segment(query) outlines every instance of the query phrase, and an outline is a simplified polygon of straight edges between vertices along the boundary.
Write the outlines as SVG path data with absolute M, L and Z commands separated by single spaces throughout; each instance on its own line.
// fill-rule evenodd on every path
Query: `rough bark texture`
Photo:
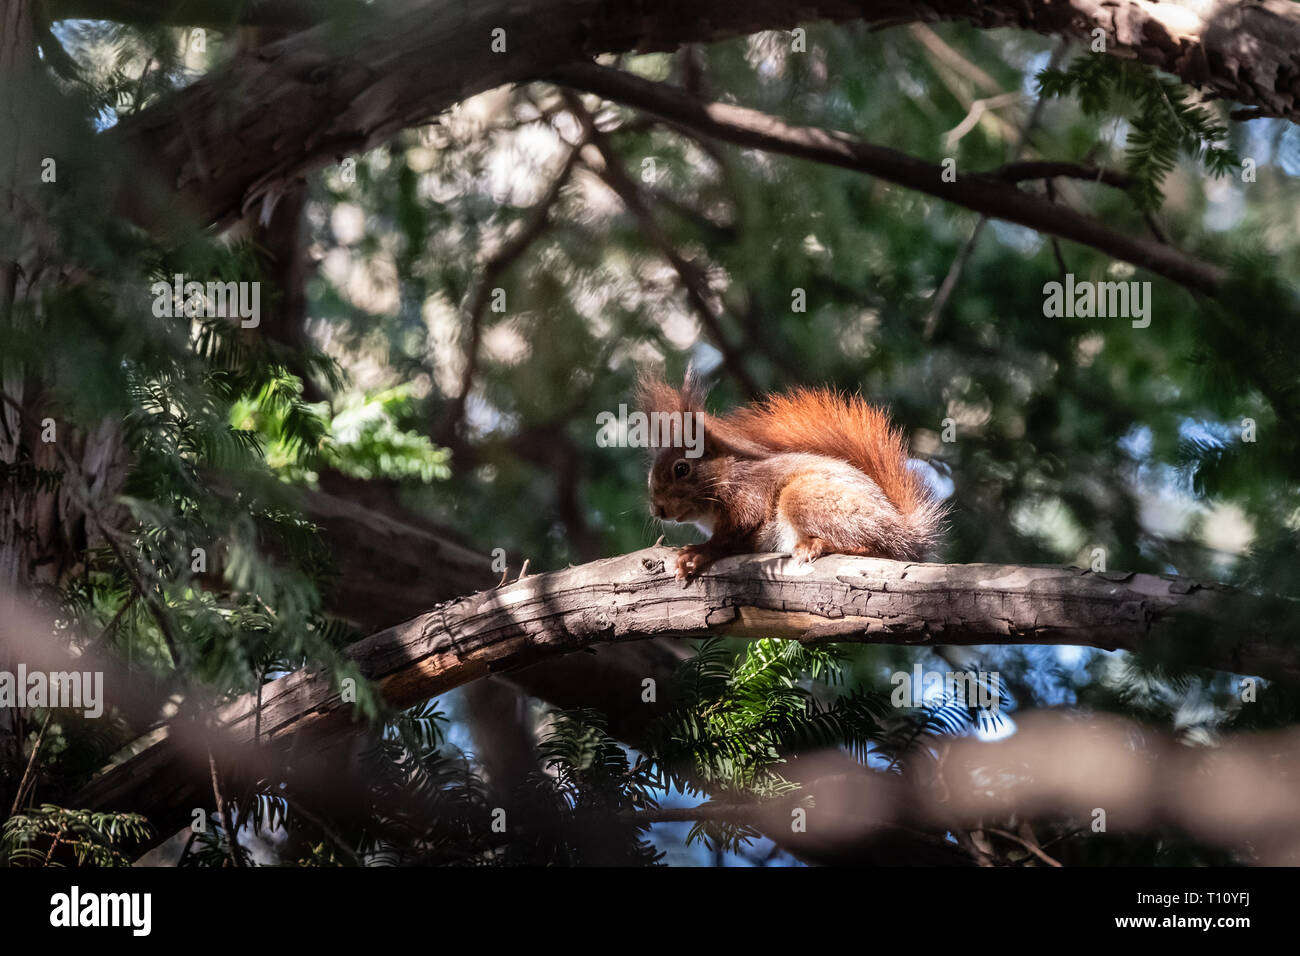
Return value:
M 368 483 L 375 508 L 326 492 L 304 492 L 298 502 L 304 514 L 323 528 L 338 565 L 338 576 L 330 595 L 329 610 L 368 632 L 375 632 L 416 616 L 433 604 L 487 588 L 500 579 L 485 555 L 457 543 L 447 530 L 383 501 L 382 489 Z M 509 681 L 529 695 L 562 708 L 592 707 L 605 716 L 608 729 L 617 738 L 636 746 L 648 719 L 671 704 L 665 684 L 681 658 L 667 642 L 649 640 L 601 647 L 596 652 L 561 657 L 508 675 Z M 658 681 L 661 691 L 655 708 L 640 702 L 641 681 L 648 676 Z
M 18 0 L 0 7 L 0 89 L 5 91 L 0 104 L 0 164 L 0 324 L 16 322 L 23 252 L 30 238 L 22 227 L 22 213 L 30 200 L 34 136 L 28 126 L 24 101 L 30 94 L 36 61 L 32 16 L 28 0 Z M 34 495 L 31 489 L 20 487 L 21 473 L 14 470 L 22 458 L 23 438 L 19 416 L 13 408 L 0 402 L 0 593 L 12 593 L 20 581 L 26 582 L 28 545 L 21 534 L 22 522 L 34 522 Z M 0 716 L 0 806 L 7 807 L 21 775 L 21 750 L 24 727 L 21 713 L 16 709 Z M 0 390 L 22 389 L 22 372 L 0 357 Z M 0 666 L 7 669 L 10 662 L 8 648 L 0 648 Z M 0 604 L 0 614 L 8 618 L 12 610 L 7 600 Z
M 857 3 L 844 0 L 702 0 L 652 4 L 555 0 L 544 7 L 507 0 L 435 0 L 420 4 L 389 4 L 354 37 L 341 38 L 326 25 L 293 35 L 208 76 L 165 102 L 119 124 L 106 137 L 138 165 L 121 166 L 118 201 L 123 211 L 152 226 L 168 221 L 179 205 L 202 223 L 228 221 L 275 194 L 283 183 L 334 158 L 379 144 L 398 130 L 430 118 L 469 95 L 607 52 L 671 50 L 681 45 L 822 20 L 888 22 L 962 18 L 982 27 L 1009 26 L 1089 39 L 1095 27 L 1107 33 L 1107 52 L 1151 62 L 1215 93 L 1294 120 L 1300 119 L 1300 6 L 1281 0 L 1212 6 L 1195 3 L 1083 0 L 1020 3 L 961 0 Z M 140 189 L 139 168 L 158 172 L 157 189 Z M 493 30 L 504 30 L 505 52 L 492 51 Z
M 340 566 L 330 602 L 330 611 L 368 630 L 385 627 L 418 614 L 432 604 L 491 586 L 500 577 L 492 572 L 489 558 L 460 544 L 445 531 L 412 515 L 394 517 L 349 499 L 321 491 L 303 491 L 296 501 L 306 517 L 323 528 Z
M 236 24 L 284 28 L 299 28 L 315 25 L 327 9 L 358 9 L 365 0 L 329 0 L 328 4 L 315 0 L 41 0 L 41 8 L 49 19 L 98 19 L 145 25 L 166 24 L 192 26 L 230 27 Z
M 1290 678 L 1300 676 L 1300 653 L 1257 618 L 1244 626 L 1238 616 L 1249 597 L 1230 588 L 1172 577 L 1125 573 L 1094 573 L 1072 568 L 922 564 L 833 556 L 803 566 L 780 554 L 724 559 L 686 588 L 671 577 L 673 549 L 656 548 L 535 577 L 453 602 L 353 645 L 350 653 L 401 707 L 455 687 L 482 673 L 505 671 L 596 644 L 658 636 L 695 638 L 721 634 L 736 637 L 900 644 L 1065 644 L 1134 651 L 1210 633 L 1225 635 L 1219 645 L 1198 643 L 1199 661 L 1206 666 Z
M 1265 615 L 1250 607 L 1251 596 L 1220 586 L 1146 574 L 1092 573 L 1073 568 L 919 564 L 830 555 L 807 567 L 779 554 L 723 559 L 687 588 L 672 578 L 672 549 L 655 548 L 535 577 L 448 603 L 354 644 L 348 651 L 393 706 L 406 707 L 491 674 L 506 673 L 597 646 L 660 637 L 693 638 L 716 636 L 904 644 L 1071 644 L 1113 649 L 1153 649 L 1179 642 L 1192 644 L 1197 660 L 1208 666 L 1293 679 L 1300 675 L 1300 656 L 1292 641 L 1277 637 Z M 184 819 L 193 804 L 192 782 L 175 772 L 174 746 L 165 738 L 101 776 L 76 798 L 75 805 L 96 808 L 127 807 L 150 816 L 161 828 Z M 261 747 L 317 740 L 346 729 L 355 718 L 328 677 L 302 670 L 265 686 L 261 699 Z M 225 707 L 220 718 L 234 739 L 252 743 L 256 700 L 250 695 Z M 639 703 L 639 687 L 632 687 L 632 703 Z

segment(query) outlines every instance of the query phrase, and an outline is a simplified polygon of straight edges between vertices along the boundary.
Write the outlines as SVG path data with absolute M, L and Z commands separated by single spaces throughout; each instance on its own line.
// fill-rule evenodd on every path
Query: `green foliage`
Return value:
M 834 647 L 806 646 L 794 641 L 761 640 L 745 645 L 739 655 L 723 641 L 706 642 L 675 678 L 671 696 L 676 705 L 652 735 L 655 766 L 677 787 L 693 791 L 706 786 L 712 792 L 741 792 L 763 799 L 779 797 L 796 788 L 777 770 L 787 754 L 798 748 L 845 746 L 862 758 L 889 706 L 879 695 L 860 693 L 841 696 L 827 707 L 817 701 L 808 682 L 837 680 L 844 652 Z
M 1077 96 L 1086 115 L 1100 117 L 1123 106 L 1129 106 L 1126 171 L 1131 178 L 1130 193 L 1141 208 L 1149 211 L 1158 208 L 1163 200 L 1161 184 L 1177 164 L 1180 152 L 1202 164 L 1213 176 L 1221 176 L 1241 167 L 1241 159 L 1225 142 L 1228 131 L 1207 108 L 1191 101 L 1191 92 L 1179 82 L 1138 61 L 1099 54 L 1082 55 L 1064 70 L 1046 69 L 1037 74 L 1040 92 L 1047 97 Z
M 385 390 L 373 396 L 344 396 L 330 426 L 331 441 L 325 452 L 325 461 L 340 472 L 362 479 L 390 478 L 397 480 L 415 480 L 425 483 L 449 477 L 449 453 L 433 445 L 427 437 L 403 428 L 401 423 L 415 418 L 416 406 L 413 389 L 408 385 Z
M 402 425 L 414 418 L 415 406 L 411 386 L 398 386 L 369 396 L 354 392 L 341 394 L 334 404 L 338 411 L 331 417 L 325 404 L 307 405 L 301 401 L 302 381 L 285 371 L 255 395 L 239 399 L 232 408 L 231 422 L 241 434 L 256 434 L 265 445 L 267 463 L 276 474 L 289 482 L 309 484 L 317 481 L 319 471 L 325 467 L 362 480 L 387 479 L 427 483 L 449 477 L 449 455 L 424 436 Z
M 327 613 L 334 562 L 318 529 L 295 509 L 294 490 L 330 469 L 396 492 L 407 508 L 454 526 L 480 551 L 500 546 L 538 570 L 635 549 L 659 536 L 644 507 L 645 459 L 636 451 L 595 446 L 595 415 L 629 401 L 639 367 L 717 363 L 674 274 L 639 222 L 580 168 L 532 246 L 496 279 L 511 307 L 482 315 L 478 363 L 455 458 L 431 439 L 461 388 L 469 301 L 488 256 L 521 227 L 565 152 L 556 91 L 541 83 L 498 94 L 359 156 L 355 183 L 331 169 L 312 179 L 306 220 L 316 273 L 305 290 L 313 344 L 298 347 L 215 320 L 158 320 L 149 310 L 149 284 L 178 274 L 278 285 L 261 248 L 192 231 L 164 246 L 122 222 L 94 190 L 105 160 L 97 130 L 156 101 L 233 54 L 232 36 L 213 31 L 206 57 L 180 56 L 182 33 L 77 20 L 41 38 L 71 115 L 50 115 L 62 183 L 50 209 L 47 274 L 65 276 L 0 326 L 0 363 L 41 382 L 40 405 L 71 436 L 121 423 L 126 481 L 100 507 L 116 548 L 94 529 L 63 544 L 70 564 L 44 594 L 71 643 L 95 643 L 133 669 L 213 705 L 302 665 L 360 678 L 337 651 L 355 635 Z M 1258 183 L 1203 182 L 1234 167 L 1246 133 L 1225 129 L 1188 89 L 1138 63 L 1091 57 L 1045 73 L 1046 40 L 947 24 L 937 32 L 960 58 L 938 58 L 911 34 L 818 24 L 798 57 L 777 33 L 692 50 L 703 93 L 978 171 L 1002 164 L 1028 121 L 1029 103 L 994 108 L 951 144 L 977 99 L 1038 85 L 1045 98 L 1077 97 L 1082 111 L 1049 101 L 1028 141 L 1038 157 L 1103 163 L 1122 130 L 1130 194 L 1082 183 L 1057 197 L 1122 231 L 1144 230 L 1151 210 L 1179 247 L 1232 267 L 1219 300 L 1202 299 L 1083 247 L 1062 246 L 994 221 L 983 230 L 935 327 L 926 329 L 935 293 L 970 240 L 975 214 L 845 171 L 701 140 L 627 109 L 604 107 L 599 119 L 624 167 L 640 180 L 645 198 L 673 245 L 709 276 L 726 338 L 763 389 L 825 383 L 887 404 L 938 474 L 953 480 L 952 562 L 1083 563 L 1101 546 L 1111 568 L 1210 577 L 1270 591 L 1283 611 L 1296 598 L 1300 382 L 1294 347 L 1300 314 L 1291 281 L 1300 271 L 1287 123 L 1257 122 Z M 478 758 L 448 743 L 465 716 L 426 704 L 395 716 L 359 681 L 371 736 L 327 802 L 308 783 L 264 782 L 228 795 L 238 817 L 287 864 L 649 864 L 662 860 L 638 818 L 670 792 L 736 803 L 803 799 L 787 765 L 793 753 L 839 747 L 880 774 L 929 773 L 945 736 L 967 732 L 982 715 L 949 701 L 914 712 L 890 708 L 880 675 L 911 666 L 914 649 L 885 646 L 842 649 L 765 641 L 705 644 L 674 680 L 671 707 L 632 752 L 591 712 L 550 713 L 539 728 L 538 772 L 505 794 L 489 784 Z M 1193 636 L 1164 654 L 1060 658 L 1056 648 L 993 651 L 1020 708 L 1070 707 L 1127 714 L 1208 747 L 1219 729 L 1291 727 L 1300 719 L 1283 693 L 1243 707 L 1235 678 L 1195 668 Z M 1064 268 L 1083 277 L 1153 281 L 1152 328 L 1043 317 L 1041 288 Z M 51 721 L 38 783 L 40 798 L 63 802 L 137 733 L 112 715 L 102 722 Z M 6 854 L 35 863 L 62 828 L 86 845 L 84 861 L 122 860 L 127 820 L 52 809 L 20 814 L 5 825 Z M 1214 855 L 1177 834 L 1063 842 L 1080 862 L 1209 862 Z M 57 490 L 65 507 L 103 476 L 36 465 L 35 444 L 0 471 L 0 489 Z M 741 850 L 758 835 L 744 824 L 707 821 L 687 836 L 706 849 Z M 672 83 L 686 80 L 685 55 L 628 56 L 622 66 Z M 185 865 L 228 865 L 229 840 L 218 825 L 193 841 Z M 729 407 L 744 396 L 733 374 L 718 367 L 713 407 Z M 268 293 L 263 332 L 285 303 Z M 958 442 L 937 439 L 947 418 L 957 422 Z M 507 833 L 491 828 L 497 807 L 507 811 Z M 793 289 L 806 293 L 807 311 L 792 311 Z
M 44 804 L 25 813 L 16 814 L 5 820 L 0 838 L 0 862 L 12 866 L 61 867 L 69 865 L 106 867 L 131 865 L 133 857 L 128 852 L 148 836 L 150 828 L 145 818 L 138 814 L 118 812 L 92 812 Z

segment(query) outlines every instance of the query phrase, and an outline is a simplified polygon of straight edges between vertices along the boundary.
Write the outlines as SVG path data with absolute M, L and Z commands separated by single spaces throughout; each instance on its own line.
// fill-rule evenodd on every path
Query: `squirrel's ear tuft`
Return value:
M 703 412 L 705 399 L 708 390 L 702 378 L 692 366 L 688 366 L 683 386 L 679 389 L 665 383 L 659 373 L 646 370 L 639 374 L 636 391 L 636 405 L 643 412 Z
M 660 412 L 668 412 L 680 410 L 681 397 L 679 391 L 662 380 L 657 373 L 645 370 L 638 377 L 635 396 L 635 401 L 638 408 L 645 413 Z
M 707 395 L 709 389 L 704 377 L 692 361 L 686 369 L 683 385 L 680 393 L 681 411 L 703 412 Z

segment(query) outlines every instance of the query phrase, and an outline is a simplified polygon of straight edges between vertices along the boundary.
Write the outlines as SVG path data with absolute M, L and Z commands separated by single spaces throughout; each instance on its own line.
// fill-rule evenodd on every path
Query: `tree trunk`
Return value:
M 12 617 L 7 595 L 56 590 L 84 571 L 87 548 L 102 543 L 84 512 L 84 496 L 72 494 L 63 474 L 63 452 L 91 479 L 90 494 L 97 499 L 113 494 L 125 472 L 118 423 L 105 420 L 87 432 L 76 432 L 46 400 L 41 369 L 0 356 L 0 596 L 0 621 Z M 0 7 L 0 89 L 5 97 L 0 112 L 0 329 L 10 333 L 42 327 L 41 296 L 61 280 L 60 250 L 50 245 L 49 211 L 69 174 L 58 165 L 68 156 L 68 113 L 45 76 L 38 53 L 33 0 L 13 0 Z M 8 778 L 21 771 L 24 716 L 19 708 L 0 714 L 0 805 L 9 806 Z M 0 669 L 8 669 L 8 648 L 0 648 Z

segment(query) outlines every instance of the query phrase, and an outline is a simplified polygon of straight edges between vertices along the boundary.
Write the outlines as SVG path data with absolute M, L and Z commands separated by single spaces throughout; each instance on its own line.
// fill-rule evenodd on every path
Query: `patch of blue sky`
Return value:
M 1192 489 L 1192 471 L 1188 468 L 1152 460 L 1153 436 L 1148 426 L 1139 426 L 1119 440 L 1119 446 L 1138 466 L 1137 482 L 1143 492 L 1163 496 L 1175 494 L 1191 499 L 1199 498 Z M 1185 418 L 1179 424 L 1179 440 L 1213 448 L 1224 448 L 1236 440 L 1239 426 L 1205 419 Z
M 1276 145 L 1276 166 L 1289 176 L 1300 176 L 1300 128 L 1281 119 L 1264 123 L 1245 124 L 1250 127 L 1249 154 L 1261 166 L 1272 159 L 1274 142 Z
M 1205 228 L 1212 232 L 1227 232 L 1238 226 L 1245 216 L 1247 208 L 1243 190 L 1234 187 L 1231 180 L 1226 178 L 1209 181 L 1206 188 L 1207 201 L 1202 220 Z
M 689 822 L 665 822 L 652 825 L 646 837 L 656 848 L 666 854 L 661 862 L 667 865 L 744 867 L 754 867 L 759 865 L 776 866 L 804 866 L 802 862 L 777 848 L 775 843 L 767 837 L 759 837 L 744 846 L 741 853 L 731 851 L 719 852 L 698 841 L 688 846 L 686 840 L 693 824 Z M 702 794 L 687 794 L 675 789 L 655 788 L 650 792 L 661 808 L 688 808 L 697 806 L 707 801 L 707 796 Z M 629 749 L 629 759 L 635 763 L 642 755 Z
M 998 220 L 989 220 L 988 227 L 1000 243 L 1027 257 L 1034 255 L 1043 247 L 1045 241 L 1043 235 L 1036 230 Z
M 955 491 L 955 482 L 952 477 L 928 462 L 912 459 L 908 463 L 908 467 L 922 475 L 930 489 L 939 500 L 947 500 Z
M 1028 97 L 1038 97 L 1038 85 L 1037 74 L 1050 65 L 1052 54 L 1051 50 L 1043 50 L 1030 58 L 1022 75 L 1022 90 Z
M 51 28 L 52 35 L 66 48 L 76 48 L 79 35 L 89 30 L 106 29 L 114 26 L 107 21 L 87 20 L 83 19 L 77 20 L 68 19 L 55 22 Z M 116 110 L 103 106 L 97 113 L 94 119 L 94 127 L 97 132 L 110 128 L 118 122 L 119 116 Z M 43 50 L 41 56 L 45 58 Z

